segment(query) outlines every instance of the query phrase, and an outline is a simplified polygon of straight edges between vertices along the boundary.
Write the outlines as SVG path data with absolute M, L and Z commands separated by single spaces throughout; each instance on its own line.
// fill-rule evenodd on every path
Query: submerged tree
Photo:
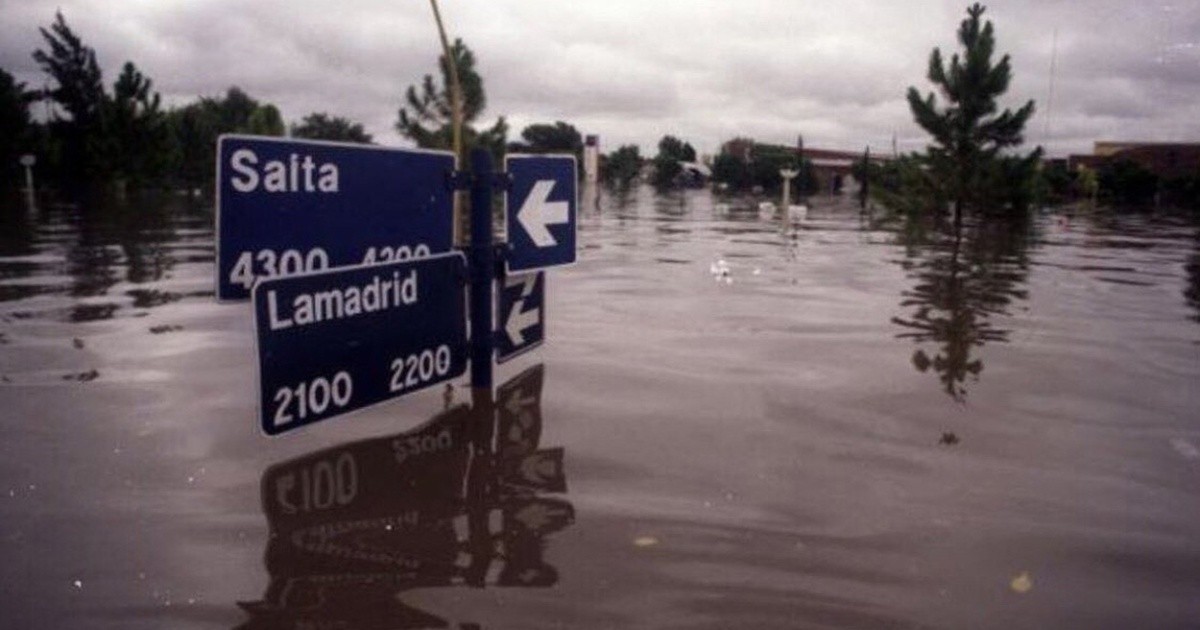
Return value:
M 161 98 L 157 92 L 152 92 L 152 81 L 138 70 L 132 62 L 127 62 L 114 86 L 112 99 L 106 99 L 105 117 L 109 154 L 114 172 L 126 180 L 139 184 L 160 178 L 167 165 L 170 148 L 170 133 L 165 114 L 160 110 Z
M 29 106 L 36 98 L 36 94 L 27 90 L 24 83 L 17 82 L 12 75 L 0 68 L 0 161 L 0 186 L 18 175 L 17 159 L 19 155 L 27 150 L 30 139 L 31 121 Z
M 452 147 L 453 129 L 453 109 L 451 95 L 451 70 L 445 54 L 439 56 L 440 85 L 430 73 L 425 75 L 420 85 L 410 85 L 405 93 L 405 103 L 398 111 L 397 131 L 417 143 L 418 147 L 448 149 Z M 479 132 L 471 125 L 483 112 L 486 106 L 486 96 L 482 78 L 475 68 L 476 62 L 474 54 L 460 39 L 456 39 L 451 49 L 462 90 L 463 141 L 466 148 L 477 146 L 489 149 L 497 159 L 503 154 L 509 126 L 503 117 L 499 117 L 492 127 Z
M 694 162 L 696 158 L 696 152 L 690 143 L 685 142 L 671 135 L 666 135 L 659 140 L 658 147 L 658 152 L 654 160 L 654 184 L 661 187 L 672 185 L 682 172 L 681 162 Z
M 64 162 L 61 166 L 64 176 L 75 184 L 86 178 L 102 175 L 107 169 L 102 143 L 102 121 L 106 98 L 101 71 L 93 49 L 85 45 L 80 37 L 71 30 L 60 11 L 50 29 L 39 28 L 47 49 L 36 50 L 32 57 L 55 84 L 48 95 L 58 107 L 55 118 L 51 121 L 52 132 L 62 144 Z
M 213 160 L 219 135 L 225 133 L 238 133 L 277 136 L 284 135 L 284 125 L 278 109 L 273 104 L 260 102 L 238 87 L 233 85 L 220 97 L 204 97 L 183 107 L 171 110 L 166 116 L 173 142 L 174 171 L 179 183 L 190 189 L 207 187 L 215 177 Z
M 614 183 L 622 187 L 627 187 L 633 180 L 637 178 L 641 168 L 641 160 L 638 147 L 634 145 L 623 145 L 605 157 L 601 165 L 601 177 L 605 182 Z
M 980 23 L 985 8 L 977 3 L 967 9 L 968 16 L 960 25 L 958 39 L 964 50 L 953 55 L 947 65 L 939 48 L 934 48 L 929 61 L 928 78 L 938 89 L 945 102 L 943 107 L 932 91 L 923 98 L 914 86 L 908 89 L 907 98 L 916 122 L 932 136 L 933 141 L 924 158 L 933 194 L 935 204 L 953 203 L 956 223 L 960 221 L 964 205 L 976 207 L 999 202 L 1018 207 L 1028 200 L 1023 193 L 1030 187 L 1041 152 L 1040 147 L 1024 158 L 1001 155 L 1002 150 L 1021 145 L 1023 128 L 1033 113 L 1035 103 L 1031 100 L 1014 112 L 1008 109 L 999 113 L 996 99 L 1007 91 L 1011 78 L 1010 58 L 1007 54 L 994 64 L 995 38 L 992 22 Z
M 528 126 L 521 132 L 522 142 L 514 142 L 509 144 L 509 150 L 532 153 L 547 153 L 551 152 L 574 153 L 578 158 L 582 156 L 583 138 L 579 131 L 571 124 L 561 121 L 557 121 L 553 124 L 533 124 Z
M 332 116 L 326 113 L 318 113 L 314 112 L 305 117 L 299 124 L 293 124 L 291 128 L 292 136 L 302 138 L 372 144 L 372 135 L 365 133 L 362 125 L 342 117 Z

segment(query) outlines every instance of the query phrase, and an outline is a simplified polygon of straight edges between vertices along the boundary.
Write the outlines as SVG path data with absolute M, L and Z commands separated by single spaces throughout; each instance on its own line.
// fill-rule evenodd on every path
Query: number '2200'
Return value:
M 432 350 L 427 349 L 418 353 L 394 359 L 391 364 L 391 374 L 390 391 L 395 392 L 407 390 L 449 373 L 451 366 L 451 352 L 449 347 L 443 344 Z

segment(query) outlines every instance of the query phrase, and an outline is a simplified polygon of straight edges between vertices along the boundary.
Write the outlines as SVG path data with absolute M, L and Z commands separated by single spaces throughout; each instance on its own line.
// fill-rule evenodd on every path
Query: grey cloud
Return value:
M 475 50 L 489 93 L 488 121 L 506 114 L 518 133 L 524 124 L 560 119 L 602 136 L 605 146 L 634 142 L 650 154 L 659 136 L 671 132 L 711 151 L 734 134 L 790 144 L 802 132 L 810 143 L 839 148 L 888 147 L 894 133 L 901 149 L 920 149 L 926 138 L 912 122 L 903 93 L 910 84 L 926 91 L 925 64 L 934 45 L 951 52 L 967 0 L 797 2 L 785 0 L 648 0 L 572 3 L 549 0 L 463 0 L 441 4 L 449 28 Z M 234 84 L 279 106 L 289 121 L 316 110 L 352 117 L 386 143 L 404 142 L 391 130 L 404 88 L 432 71 L 439 49 L 427 3 L 381 3 L 368 0 L 305 1 L 161 0 L 156 2 L 60 0 L 0 0 L 0 65 L 35 86 L 44 82 L 29 54 L 41 44 L 36 27 L 49 25 L 59 5 L 74 28 L 97 50 L 110 82 L 126 58 L 137 63 L 172 104 L 220 92 Z M 1170 0 L 1149 4 L 1133 0 L 1008 0 L 992 2 L 987 15 L 996 23 L 1000 51 L 1012 54 L 1015 77 L 1006 105 L 1037 99 L 1039 112 L 1025 135 L 1031 141 L 1047 141 L 1053 153 L 1087 150 L 1095 138 L 1198 138 L 1196 94 L 1200 89 L 1200 8 L 1193 2 Z M 1057 68 L 1053 103 L 1049 101 L 1050 65 L 1057 30 Z

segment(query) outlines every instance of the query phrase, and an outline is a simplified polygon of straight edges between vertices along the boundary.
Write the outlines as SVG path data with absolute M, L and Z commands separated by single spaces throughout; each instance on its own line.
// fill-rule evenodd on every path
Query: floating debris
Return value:
M 718 282 L 732 283 L 731 272 L 731 268 L 727 262 L 723 259 L 718 259 L 718 260 L 710 264 L 710 272 Z
M 82 349 L 86 346 L 83 340 L 77 337 L 73 339 L 73 346 L 77 349 Z
M 88 371 L 72 374 L 64 375 L 62 380 L 73 380 L 81 382 L 89 382 L 95 380 L 100 375 L 97 369 L 92 369 Z
M 1024 594 L 1030 591 L 1033 587 L 1033 582 L 1031 577 L 1028 572 L 1023 571 L 1011 580 L 1010 587 L 1013 591 L 1020 594 Z
M 81 589 L 83 585 L 82 581 L 77 579 L 78 580 L 74 580 L 73 584 L 76 589 Z
M 1170 444 L 1173 449 L 1183 457 L 1187 459 L 1200 459 L 1200 450 L 1195 446 L 1183 438 L 1170 438 Z
M 633 544 L 637 547 L 648 547 L 658 545 L 659 541 L 656 537 L 650 536 L 640 536 L 634 539 Z
M 149 330 L 151 334 L 160 334 L 180 331 L 184 329 L 182 325 L 160 325 L 151 327 Z
M 954 432 L 942 432 L 941 436 L 938 443 L 940 445 L 946 445 L 951 446 L 959 443 L 960 439 Z

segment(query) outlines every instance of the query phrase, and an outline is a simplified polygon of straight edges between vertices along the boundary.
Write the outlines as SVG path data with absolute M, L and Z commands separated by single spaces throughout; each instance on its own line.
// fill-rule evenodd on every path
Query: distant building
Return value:
M 598 180 L 600 167 L 600 163 L 599 140 L 598 135 L 587 135 L 586 137 L 583 155 L 583 168 L 585 180 L 589 182 L 594 183 Z
M 1067 159 L 1070 171 L 1077 171 L 1082 165 L 1097 171 L 1120 160 L 1130 160 L 1164 180 L 1200 176 L 1200 143 L 1121 142 L 1115 141 L 1096 141 L 1094 145 L 1093 153 L 1089 155 L 1072 155 Z
M 812 164 L 814 175 L 817 181 L 817 189 L 828 191 L 840 188 L 840 182 L 845 181 L 851 176 L 855 164 L 859 163 L 863 158 L 863 153 L 807 147 L 803 147 L 803 157 Z M 890 156 L 879 154 L 873 154 L 869 157 L 873 163 L 881 163 L 891 160 Z

